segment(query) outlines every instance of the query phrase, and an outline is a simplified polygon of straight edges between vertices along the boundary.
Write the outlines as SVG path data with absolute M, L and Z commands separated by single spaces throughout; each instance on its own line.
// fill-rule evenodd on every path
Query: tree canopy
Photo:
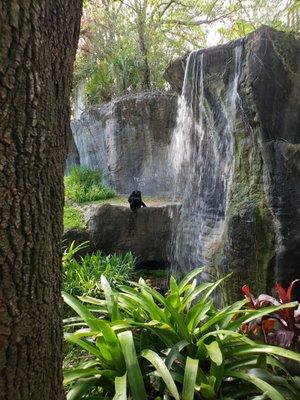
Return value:
M 81 81 L 85 83 L 85 93 L 88 104 L 97 104 L 130 91 L 136 92 L 153 89 L 166 90 L 166 84 L 163 78 L 163 72 L 170 60 L 189 51 L 209 45 L 222 43 L 246 35 L 263 24 L 298 34 L 300 25 L 300 0 L 294 0 L 121 0 L 85 0 L 82 21 L 81 34 L 75 69 L 75 89 Z

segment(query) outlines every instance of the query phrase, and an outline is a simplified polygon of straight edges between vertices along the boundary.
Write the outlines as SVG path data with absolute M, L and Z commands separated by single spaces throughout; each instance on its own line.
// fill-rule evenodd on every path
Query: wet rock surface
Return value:
M 256 292 L 270 290 L 275 281 L 279 281 L 286 285 L 300 276 L 300 87 L 300 43 L 292 36 L 264 26 L 240 41 L 242 46 L 241 67 L 238 89 L 239 96 L 236 113 L 236 119 L 232 133 L 234 140 L 233 173 L 223 232 L 218 242 L 213 244 L 210 254 L 212 273 L 217 275 L 232 271 L 236 272 L 226 291 L 228 301 L 240 296 L 240 287 L 247 282 L 252 283 Z M 228 77 L 226 71 L 230 62 L 230 52 L 236 41 L 222 46 L 217 46 L 203 50 L 205 62 L 205 100 L 215 111 L 213 115 L 216 125 L 221 121 L 220 116 L 221 110 L 218 106 L 219 100 L 224 95 L 223 89 Z M 180 92 L 183 82 L 186 57 L 177 60 L 168 67 L 165 75 L 175 91 Z M 295 292 L 294 297 L 300 297 L 300 293 Z M 219 134 L 223 131 L 220 125 Z

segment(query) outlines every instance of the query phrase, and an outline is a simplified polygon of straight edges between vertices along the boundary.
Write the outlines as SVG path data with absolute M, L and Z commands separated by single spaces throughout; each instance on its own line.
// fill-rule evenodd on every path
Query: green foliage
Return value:
M 75 257 L 76 253 L 80 250 L 85 247 L 86 243 L 76 246 L 73 242 L 68 249 L 66 249 L 63 255 L 63 271 L 63 290 L 68 293 L 77 296 L 87 295 L 88 296 L 97 296 L 102 292 L 100 288 L 100 281 L 101 275 L 105 276 L 111 284 L 123 283 L 132 278 L 134 272 L 135 258 L 131 252 L 121 255 L 114 254 L 106 256 L 98 251 L 95 253 L 86 255 L 83 257 Z
M 154 89 L 162 90 L 167 87 L 163 77 L 163 72 L 171 59 L 207 45 L 218 44 L 241 37 L 255 30 L 263 24 L 298 34 L 300 30 L 300 4 L 299 0 L 284 1 L 280 0 L 267 1 L 263 0 L 234 0 L 227 2 L 220 0 L 189 0 L 164 2 L 164 0 L 129 0 L 125 2 L 121 0 L 110 1 L 102 0 L 85 1 L 84 13 L 82 20 L 82 28 L 75 68 L 75 88 L 81 80 L 86 81 L 87 104 L 97 104 L 101 101 L 106 101 L 113 97 L 123 95 L 129 86 L 133 92 Z M 150 77 L 150 85 L 146 84 L 144 72 L 148 70 Z
M 69 175 L 65 177 L 64 181 L 65 185 L 65 194 L 67 199 L 75 201 L 81 203 L 99 200 L 112 198 L 116 195 L 114 190 L 110 188 L 106 187 L 102 184 L 102 174 L 100 171 L 91 169 L 87 167 L 81 166 L 74 166 L 70 171 Z
M 83 228 L 85 228 L 85 222 L 84 217 L 81 211 L 76 207 L 71 206 L 67 204 L 64 207 L 64 215 L 63 217 L 64 229 Z
M 71 385 L 68 397 L 77 390 L 81 393 L 72 400 L 90 398 L 91 388 L 98 391 L 105 398 L 122 398 L 145 399 L 155 399 L 170 398 L 187 400 L 200 399 L 246 399 L 297 400 L 300 388 L 299 383 L 288 374 L 280 361 L 281 357 L 300 361 L 300 355 L 292 351 L 273 346 L 257 344 L 240 330 L 243 325 L 279 309 L 294 307 L 294 303 L 268 307 L 256 311 L 246 307 L 247 300 L 241 300 L 220 310 L 215 307 L 211 294 L 226 277 L 216 282 L 208 282 L 197 284 L 196 277 L 204 269 L 197 269 L 189 274 L 179 283 L 171 276 L 170 281 L 170 289 L 165 297 L 145 283 L 143 279 L 136 283 L 111 287 L 105 277 L 100 278 L 102 291 L 100 298 L 82 297 L 79 300 L 68 294 L 63 294 L 64 300 L 78 315 L 75 324 L 73 319 L 65 320 L 66 327 L 77 329 L 72 333 L 65 332 L 66 341 L 74 344 L 85 350 L 90 356 L 90 360 L 71 370 L 65 370 L 65 384 Z
M 111 87 L 113 83 L 114 79 L 113 80 L 112 72 L 106 60 L 102 60 L 99 64 L 97 68 L 91 75 L 87 82 L 85 87 L 87 100 L 89 104 L 96 104 L 102 101 L 109 101 L 111 97 Z

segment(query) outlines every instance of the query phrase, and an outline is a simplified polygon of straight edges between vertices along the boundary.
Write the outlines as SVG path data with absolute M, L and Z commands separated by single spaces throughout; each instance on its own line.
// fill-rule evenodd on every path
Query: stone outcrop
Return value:
M 133 213 L 128 207 L 107 204 L 91 207 L 86 214 L 88 222 L 88 232 L 95 248 L 100 250 L 107 254 L 116 253 L 123 253 L 131 250 L 137 258 L 137 265 L 143 266 L 166 267 L 169 265 L 169 249 L 172 232 L 171 225 L 177 217 L 178 213 L 178 206 L 169 204 L 164 206 L 142 208 Z
M 241 70 L 238 88 L 239 98 L 236 120 L 232 133 L 234 138 L 234 168 L 228 206 L 225 217 L 225 226 L 222 236 L 211 252 L 211 266 L 220 275 L 233 269 L 235 278 L 230 281 L 230 288 L 226 290 L 228 300 L 237 297 L 242 284 L 248 282 L 254 286 L 256 291 L 264 291 L 272 286 L 276 280 L 281 282 L 286 286 L 292 280 L 300 277 L 300 91 L 300 43 L 292 36 L 267 27 L 263 27 L 238 42 L 242 47 Z M 232 48 L 238 45 L 236 41 L 225 45 L 204 49 L 205 65 L 205 82 L 204 93 L 210 108 L 215 110 L 213 117 L 218 124 L 222 110 L 218 108 L 219 98 L 224 95 L 222 89 L 228 78 L 228 66 L 232 61 Z M 168 67 L 165 76 L 176 91 L 180 91 L 183 80 L 186 57 L 177 60 Z M 300 298 L 299 293 L 293 293 Z
M 135 189 L 141 190 L 143 194 L 154 195 L 169 194 L 171 182 L 166 177 L 167 161 L 167 152 L 176 119 L 176 107 L 177 103 L 176 96 L 157 92 L 151 92 L 134 95 L 128 95 L 101 106 L 91 108 L 83 112 L 78 120 L 72 122 L 72 134 L 69 147 L 71 149 L 67 163 L 68 169 L 77 155 L 73 145 L 74 140 L 78 154 L 80 164 L 103 170 L 105 182 L 115 188 L 118 193 L 128 193 Z

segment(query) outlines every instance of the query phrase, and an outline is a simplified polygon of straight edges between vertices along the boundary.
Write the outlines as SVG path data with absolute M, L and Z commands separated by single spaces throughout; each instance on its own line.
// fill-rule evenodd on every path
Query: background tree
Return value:
M 216 21 L 227 19 L 233 11 L 224 6 L 223 1 L 175 0 L 90 0 L 85 5 L 79 50 L 76 65 L 76 78 L 75 87 L 82 80 L 86 80 L 86 92 L 89 104 L 93 104 L 108 100 L 112 97 L 124 94 L 129 86 L 135 92 L 152 89 L 166 89 L 166 84 L 163 78 L 163 71 L 170 60 L 193 48 L 206 45 L 206 30 L 209 25 Z
M 166 84 L 163 78 L 163 73 L 168 63 L 175 57 L 189 51 L 213 44 L 217 44 L 240 37 L 256 29 L 262 24 L 267 24 L 279 29 L 288 30 L 295 33 L 299 32 L 300 12 L 300 0 L 294 0 L 168 0 L 88 0 L 86 4 L 82 24 L 81 43 L 76 64 L 76 83 L 85 81 L 88 104 L 95 104 L 109 100 L 113 97 L 124 94 L 129 86 L 132 91 L 138 92 L 153 89 L 166 90 Z
M 62 215 L 64 198 L 63 187 L 63 177 L 66 154 L 66 140 L 69 127 L 69 97 L 71 88 L 73 65 L 80 26 L 81 0 L 41 0 L 37 1 L 19 0 L 0 0 L 0 232 L 0 398 L 8 400 L 59 400 L 64 398 L 61 369 L 62 359 L 61 294 L 60 295 Z

